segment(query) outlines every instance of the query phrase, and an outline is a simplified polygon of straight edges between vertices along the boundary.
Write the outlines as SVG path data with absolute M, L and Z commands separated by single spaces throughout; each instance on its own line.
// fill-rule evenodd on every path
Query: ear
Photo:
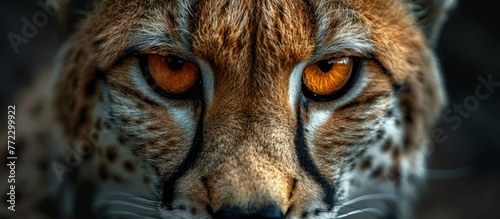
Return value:
M 72 34 L 78 25 L 81 20 L 86 17 L 86 16 L 95 6 L 99 0 L 46 0 L 45 2 L 46 8 L 53 11 L 56 15 L 60 25 L 65 33 Z
M 456 0 L 410 0 L 412 5 L 412 9 L 421 25 L 431 45 L 434 45 L 438 38 L 442 27 L 449 11 L 451 9 L 455 6 Z

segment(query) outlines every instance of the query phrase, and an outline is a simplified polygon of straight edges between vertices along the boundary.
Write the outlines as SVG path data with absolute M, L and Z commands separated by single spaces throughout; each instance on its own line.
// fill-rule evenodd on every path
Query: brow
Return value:
M 376 48 L 374 43 L 371 39 L 369 31 L 359 19 L 360 13 L 354 10 L 347 8 L 340 8 L 336 9 L 333 9 L 329 11 L 316 12 L 317 20 L 318 33 L 316 41 L 317 46 L 316 48 L 315 55 L 319 57 L 331 55 L 333 54 L 354 53 L 361 56 L 369 56 Z
M 317 23 L 318 33 L 316 39 L 316 50 L 314 59 L 320 59 L 330 56 L 350 54 L 355 54 L 361 56 L 369 56 L 376 48 L 370 37 L 369 31 L 364 26 L 358 17 L 360 13 L 348 8 L 338 8 L 327 11 L 320 12 L 316 10 Z M 161 50 L 158 52 L 175 53 L 187 57 L 193 57 L 189 41 L 190 33 L 188 29 L 184 27 L 179 27 L 169 28 L 159 13 L 157 17 L 148 17 L 146 22 L 143 22 L 140 28 L 136 29 L 132 42 L 135 50 Z M 178 31 L 181 40 L 173 36 L 174 31 Z M 182 4 L 183 8 L 190 8 Z M 185 13 L 192 13 L 188 11 Z
M 135 29 L 131 42 L 134 50 L 143 51 L 152 51 L 160 53 L 173 53 L 185 57 L 192 57 L 189 40 L 190 34 L 191 34 L 187 28 L 188 18 L 183 15 L 191 13 L 185 3 L 180 2 L 178 6 L 186 11 L 178 14 L 182 14 L 182 16 L 171 19 L 164 10 L 170 10 L 167 8 L 154 8 L 154 11 L 148 16 L 144 17 L 139 26 Z

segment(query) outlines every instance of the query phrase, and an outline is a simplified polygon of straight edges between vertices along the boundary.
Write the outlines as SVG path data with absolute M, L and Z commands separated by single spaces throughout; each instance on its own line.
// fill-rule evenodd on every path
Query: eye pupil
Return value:
M 321 60 L 323 61 L 319 61 L 317 64 L 320 70 L 325 73 L 329 72 L 332 68 L 334 64 L 334 60 Z
M 184 65 L 185 64 L 185 60 L 183 59 L 171 56 L 167 58 L 167 62 L 168 66 L 172 71 L 177 71 L 181 69 Z

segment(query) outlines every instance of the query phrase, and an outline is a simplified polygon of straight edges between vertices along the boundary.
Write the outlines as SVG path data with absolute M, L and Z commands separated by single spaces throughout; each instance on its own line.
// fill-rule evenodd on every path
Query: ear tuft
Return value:
M 437 40 L 443 24 L 447 17 L 448 13 L 456 4 L 456 0 L 410 0 L 412 6 L 412 10 L 415 14 L 418 20 L 424 29 L 426 35 L 431 45 L 435 43 Z

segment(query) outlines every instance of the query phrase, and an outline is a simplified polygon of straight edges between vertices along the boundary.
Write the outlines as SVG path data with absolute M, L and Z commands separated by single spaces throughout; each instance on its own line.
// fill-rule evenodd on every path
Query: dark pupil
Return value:
M 334 60 L 321 60 L 323 61 L 319 61 L 317 64 L 319 68 L 322 72 L 326 73 L 331 70 L 334 64 Z
M 177 71 L 181 69 L 185 63 L 185 60 L 175 57 L 168 57 L 167 62 L 169 68 L 173 71 Z

